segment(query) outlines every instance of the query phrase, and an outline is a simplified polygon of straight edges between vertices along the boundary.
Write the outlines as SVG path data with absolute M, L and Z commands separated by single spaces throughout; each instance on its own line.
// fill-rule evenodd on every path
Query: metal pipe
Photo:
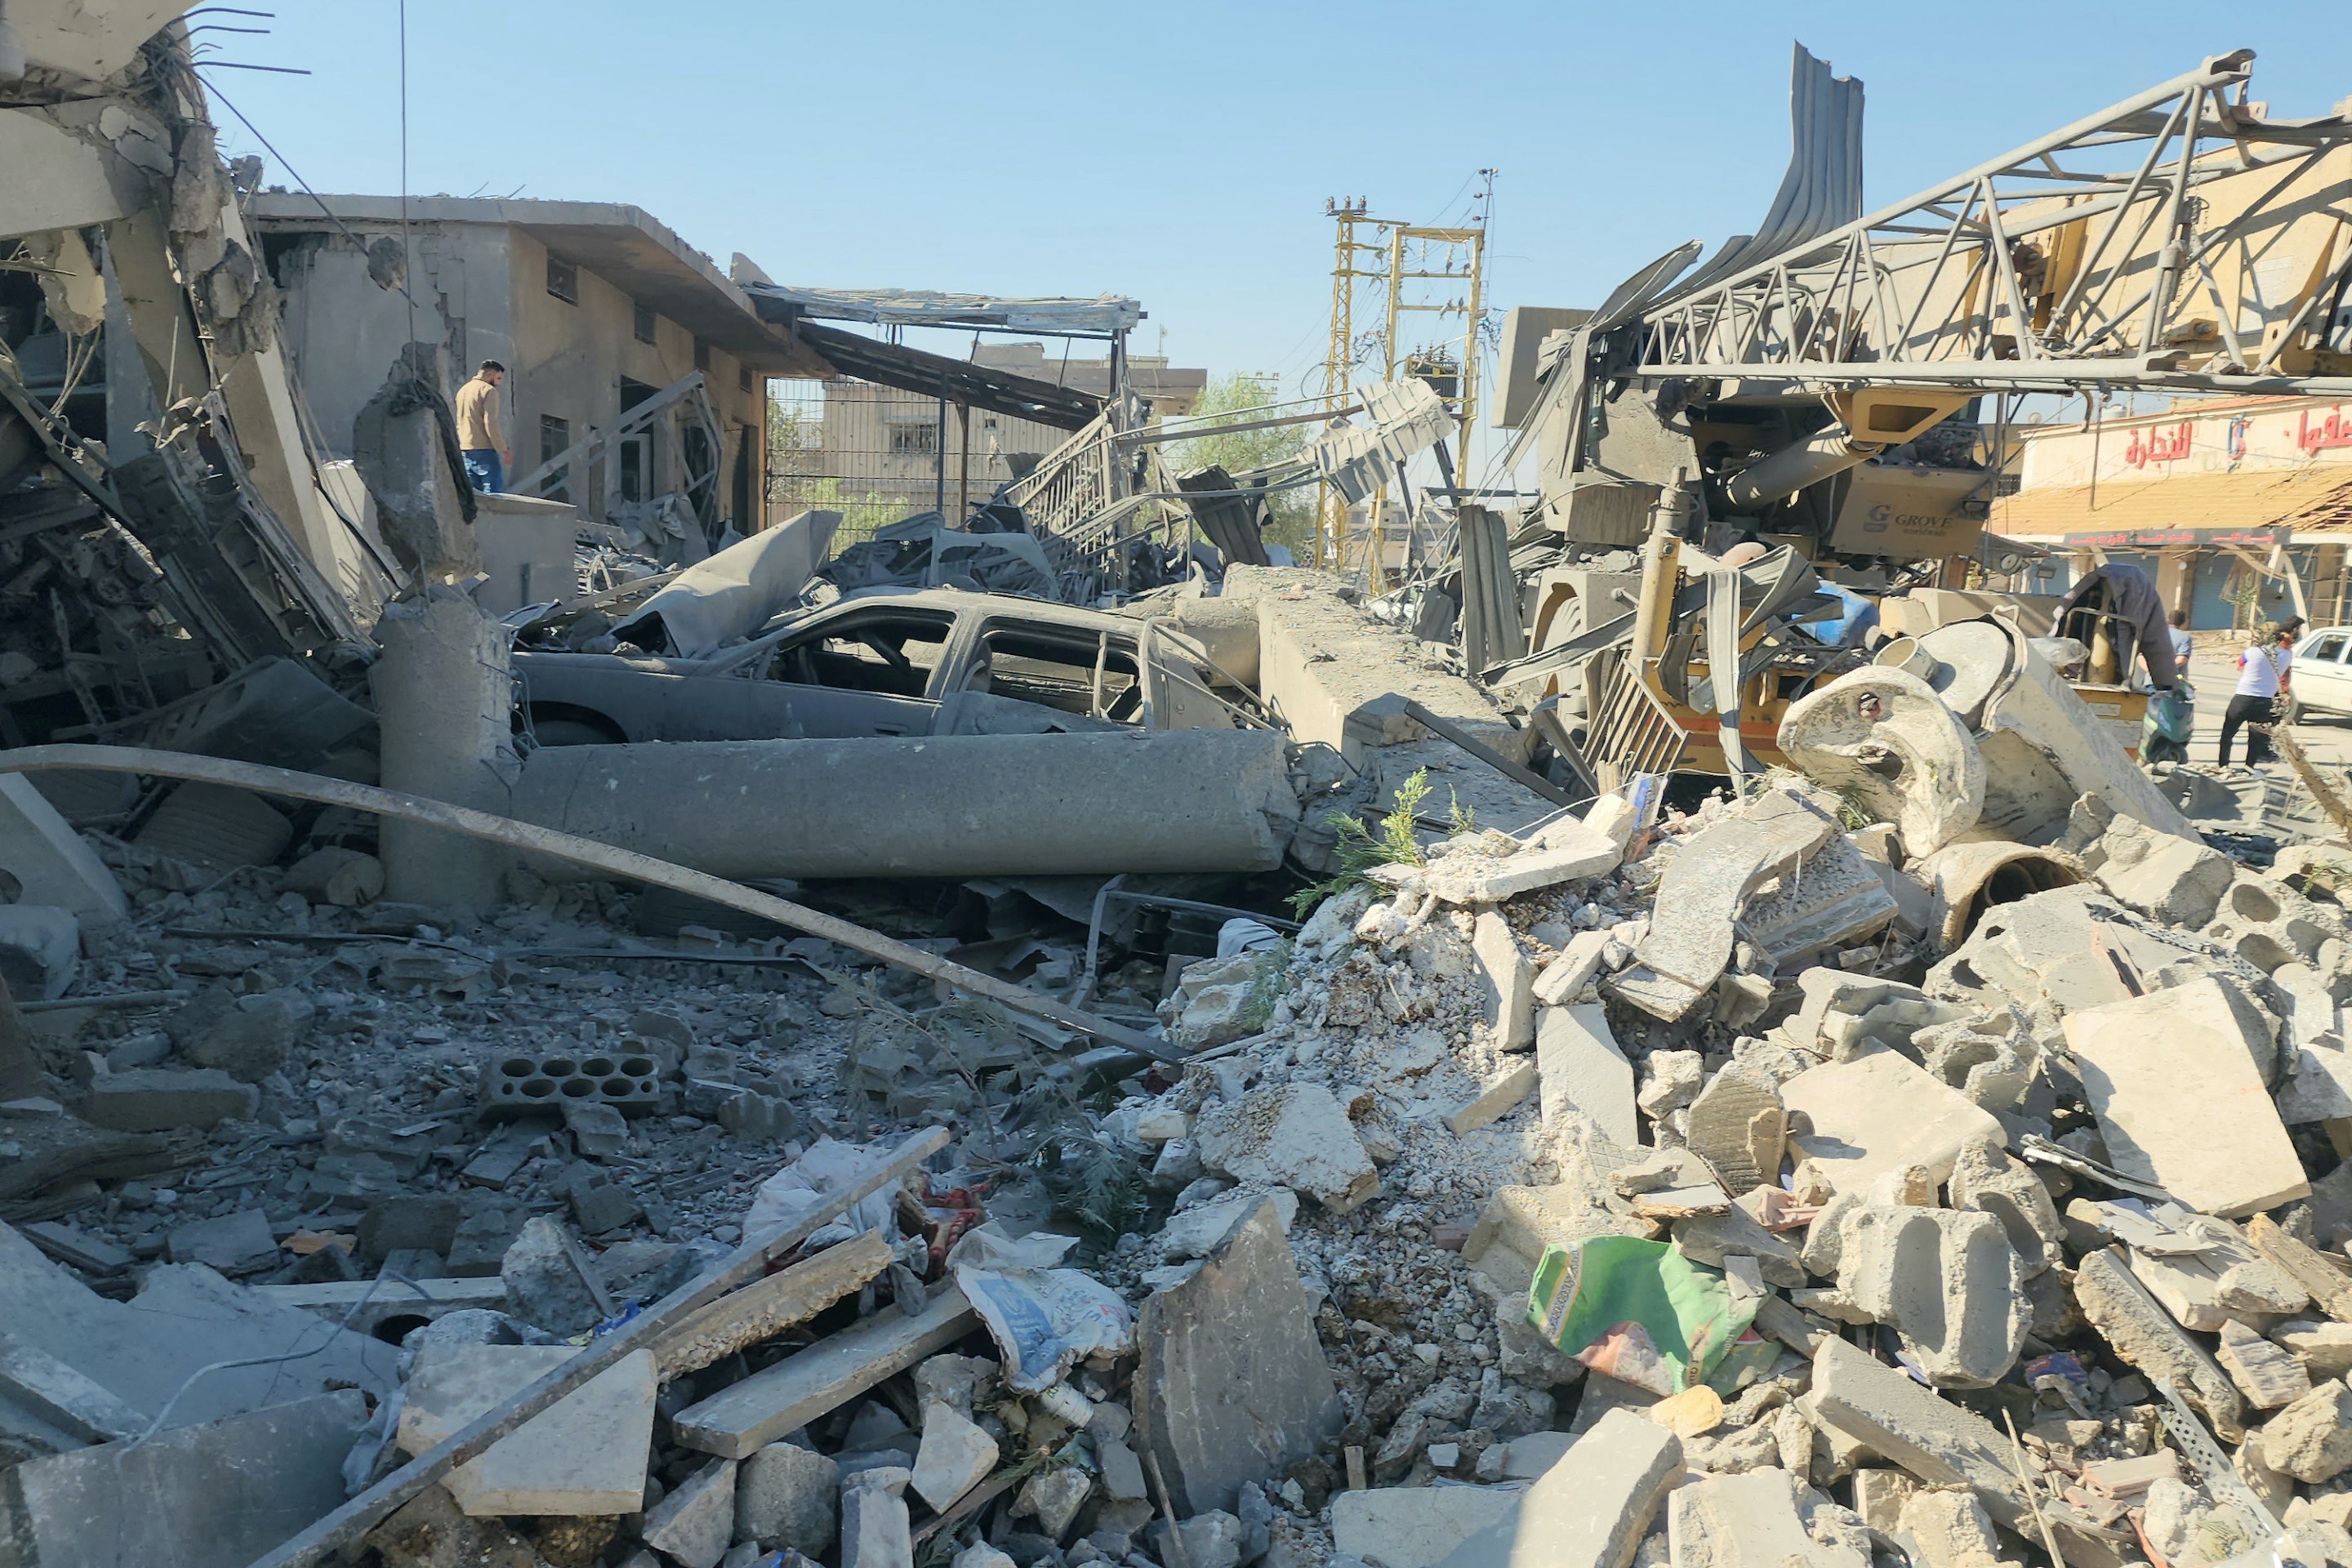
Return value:
M 1855 442 L 1843 427 L 1833 426 L 1774 453 L 1733 476 L 1724 483 L 1725 498 L 1735 512 L 1748 513 L 1856 466 L 1886 449 L 1883 444 Z

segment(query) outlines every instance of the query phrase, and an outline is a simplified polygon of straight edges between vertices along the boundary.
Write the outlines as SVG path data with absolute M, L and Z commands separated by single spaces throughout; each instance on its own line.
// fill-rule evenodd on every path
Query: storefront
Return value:
M 2347 583 L 2347 543 L 2352 543 L 2352 406 L 2306 399 L 2264 399 L 2183 405 L 2161 415 L 2021 431 L 2021 489 L 1995 501 L 1990 532 L 2048 553 L 2017 564 L 2015 591 L 2053 594 L 2102 562 L 2127 562 L 2147 572 L 2169 607 L 2188 609 L 2193 629 L 2225 629 L 2297 614 L 2323 626 L 2352 618 L 2352 583 Z

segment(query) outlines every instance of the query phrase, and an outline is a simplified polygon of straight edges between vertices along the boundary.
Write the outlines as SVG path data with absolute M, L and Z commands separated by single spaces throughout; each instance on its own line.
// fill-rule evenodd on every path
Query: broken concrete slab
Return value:
M 1534 1026 L 1533 970 L 1526 952 L 1502 914 L 1492 908 L 1481 910 L 1473 925 L 1472 950 L 1482 982 L 1480 995 L 1483 1023 L 1493 1044 L 1506 1051 L 1525 1050 L 1532 1041 Z
M 2189 1208 L 2227 1217 L 2253 1213 L 2310 1194 L 2309 1183 L 2254 1061 L 2270 1042 L 2251 1038 L 2248 1024 L 2217 979 L 2203 976 L 2119 1004 L 2069 1013 L 2064 1019 L 2065 1038 L 2080 1065 L 2084 1089 L 2116 1170 L 2164 1189 Z
M 58 908 L 96 927 L 127 919 L 130 906 L 116 878 L 65 818 L 21 773 L 0 775 L 0 868 L 16 883 L 10 902 Z
M 1732 1475 L 1709 1475 L 1672 1493 L 1667 1509 L 1668 1548 L 1675 1564 L 1711 1564 L 1717 1568 L 1768 1568 L 1792 1563 L 1826 1564 L 1828 1561 L 1807 1534 L 1797 1510 L 1796 1482 L 1788 1471 L 1774 1467 Z
M 733 1540 L 737 1463 L 718 1458 L 701 1467 L 646 1512 L 641 1535 L 647 1544 L 683 1568 L 717 1568 Z M 904 1517 L 904 1503 L 899 1501 L 900 1517 Z
M 2028 1517 L 2031 1509 L 2014 1475 L 2008 1436 L 1980 1416 L 1945 1399 L 1840 1339 L 1824 1338 L 1814 1356 L 1811 1411 L 1848 1437 L 1933 1486 L 1969 1485 L 1996 1520 L 2013 1525 Z
M 402 1451 L 413 1456 L 425 1452 L 579 1353 L 571 1345 L 480 1344 L 433 1344 L 419 1351 L 407 1378 L 394 1441 Z
M 138 1436 L 149 1424 L 149 1416 L 123 1404 L 105 1388 L 62 1360 L 0 1331 L 0 1401 L 18 1406 L 82 1443 L 102 1443 Z
M 1337 1099 L 1320 1084 L 1295 1083 L 1252 1089 L 1238 1101 L 1221 1102 L 1202 1111 L 1195 1122 L 1195 1139 L 1202 1163 L 1238 1181 L 1287 1186 L 1319 1202 L 1337 1214 L 1344 1214 L 1380 1194 L 1380 1177 Z
M 2130 816 L 2114 815 L 2100 838 L 2082 857 L 2099 882 L 2123 902 L 2167 924 L 2200 928 L 2212 919 L 2221 900 L 2236 878 L 2237 867 L 2229 858 L 2200 841 L 2156 830 Z
M 1615 1040 L 1601 1003 L 1545 1007 L 1537 1037 L 1537 1069 L 1540 1078 L 1539 1102 L 1544 1127 L 1554 1132 L 1566 1130 L 1576 1116 L 1591 1120 L 1613 1144 L 1631 1147 L 1640 1142 L 1634 1095 L 1634 1070 Z
M 1837 833 L 1835 820 L 1811 799 L 1786 790 L 1769 790 L 1735 816 L 1710 825 L 1684 841 L 1658 884 L 1657 904 L 1675 911 L 1675 919 L 1656 922 L 1634 951 L 1635 965 L 1610 983 L 1610 988 L 1625 1000 L 1667 1021 L 1679 1019 L 1713 987 L 1731 958 L 1734 921 L 1748 896 L 1766 879 L 1801 862 Z
M 1612 937 L 1607 931 L 1590 930 L 1575 932 L 1560 953 L 1539 972 L 1532 984 L 1533 999 L 1542 1006 L 1559 1006 L 1574 1003 L 1600 971 Z
M 1232 1508 L 1244 1483 L 1276 1480 L 1288 1465 L 1313 1453 L 1338 1431 L 1342 1415 L 1339 1393 L 1321 1350 L 1286 1238 L 1269 1204 L 1262 1204 L 1188 1279 L 1148 1297 L 1139 1313 L 1135 1415 L 1138 1447 L 1157 1463 L 1179 1514 Z
M 910 1483 L 914 1491 L 941 1513 L 990 1474 L 999 1458 L 999 1444 L 969 1418 L 943 1402 L 933 1402 L 924 1408 L 920 1441 Z
M 166 1254 L 173 1263 L 203 1263 L 225 1273 L 277 1262 L 279 1247 L 266 1212 L 247 1208 L 205 1220 L 194 1221 L 171 1228 L 166 1237 Z
M 1936 1184 L 1948 1180 L 1962 1150 L 1979 1144 L 2002 1145 L 2006 1137 L 1999 1121 L 1894 1049 L 1880 1047 L 1806 1070 L 1780 1086 L 1780 1097 L 1791 1117 L 1802 1116 L 1811 1128 L 1789 1140 L 1800 1157 L 1813 1162 L 1839 1193 L 1863 1192 L 1881 1174 L 1912 1166 L 1923 1166 Z
M 641 1351 L 621 1361 L 450 1473 L 444 1483 L 467 1516 L 600 1516 L 635 1512 L 642 1507 L 644 1474 L 650 1450 L 657 1382 L 652 1353 Z M 404 1453 L 424 1453 L 572 1359 L 572 1346 L 436 1345 L 421 1353 L 408 1381 L 395 1441 Z
M 1286 1188 L 1276 1187 L 1271 1192 L 1238 1191 L 1177 1212 L 1154 1239 L 1162 1258 L 1171 1263 L 1209 1254 L 1265 1200 L 1275 1204 L 1277 1220 L 1286 1236 L 1297 1213 L 1298 1198 Z
M 12 1560 L 39 1568 L 236 1568 L 263 1556 L 343 1502 L 342 1459 L 366 1423 L 366 1403 L 356 1391 L 344 1391 L 167 1431 L 144 1441 L 112 1442 L 18 1465 L 0 1475 L 0 1538 L 10 1542 Z
M 2114 1248 L 2087 1253 L 2079 1262 L 2074 1283 L 2075 1297 L 2082 1312 L 2118 1358 L 2150 1378 L 2169 1380 L 2207 1419 L 2224 1441 L 2237 1442 L 2242 1434 L 2242 1405 L 2236 1388 L 2216 1363 L 2151 1296 Z
M 672 1417 L 676 1440 L 688 1447 L 733 1458 L 744 1458 L 980 1328 L 980 1321 L 961 1290 L 950 1286 L 932 1298 L 918 1316 L 895 1311 L 869 1318 L 701 1400 Z
M 100 1075 L 92 1080 L 81 1114 L 93 1125 L 122 1131 L 161 1131 L 182 1128 L 207 1129 L 225 1120 L 252 1118 L 259 1105 L 259 1090 L 217 1069 L 184 1070 L 151 1068 Z
M 260 1292 L 242 1289 L 201 1265 L 166 1265 L 150 1268 L 138 1295 L 123 1303 L 96 1296 L 10 1227 L 0 1224 L 0 1322 L 11 1337 L 80 1372 L 150 1420 L 178 1394 L 169 1417 L 173 1426 L 201 1423 L 298 1397 L 322 1379 L 340 1379 L 381 1395 L 397 1385 L 396 1348 L 363 1335 L 325 1328 L 316 1315 L 278 1304 Z M 277 1365 L 216 1370 L 190 1384 L 196 1371 L 217 1362 L 279 1357 L 304 1350 L 302 1379 L 291 1379 Z
M 1505 1073 L 1475 1099 L 1446 1116 L 1446 1126 L 1458 1137 L 1506 1117 L 1536 1091 L 1539 1080 L 1538 1065 L 1523 1061 L 1512 1065 Z
M 1330 1500 L 1333 1548 L 1377 1568 L 1435 1568 L 1479 1531 L 1516 1520 L 1522 1497 L 1517 1489 L 1443 1484 L 1424 1487 L 1382 1487 L 1338 1493 Z
M 1930 1383 L 1939 1387 L 1979 1388 L 1994 1384 L 2014 1363 L 2023 1342 L 2030 1314 L 2018 1260 L 1999 1221 L 1989 1214 L 1930 1209 L 1897 1205 L 1864 1204 L 1847 1220 L 1838 1275 L 1841 1289 L 1870 1318 L 1895 1330 Z
M 1447 904 L 1480 906 L 1499 903 L 1524 893 L 1603 874 L 1617 867 L 1622 849 L 1573 818 L 1563 818 L 1543 829 L 1543 843 L 1530 845 L 1499 860 L 1483 857 L 1460 857 L 1462 867 L 1441 861 L 1423 880 L 1427 890 Z
M 1682 1442 L 1666 1428 L 1626 1409 L 1609 1410 L 1524 1492 L 1517 1517 L 1490 1525 L 1467 1540 L 1446 1559 L 1446 1568 L 1626 1568 L 1667 1491 L 1684 1472 Z

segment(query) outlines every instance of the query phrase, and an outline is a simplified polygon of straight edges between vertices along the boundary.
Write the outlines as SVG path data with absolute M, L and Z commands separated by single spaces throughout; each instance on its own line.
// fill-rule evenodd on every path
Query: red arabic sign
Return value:
M 2169 432 L 2155 429 L 2135 430 L 2125 452 L 2125 460 L 2134 468 L 2143 468 L 2152 462 L 2170 462 L 2189 455 L 2192 438 L 2192 426 L 2189 421 L 2182 421 Z
M 2307 455 L 2314 455 L 2320 450 L 2352 447 L 2352 422 L 2344 417 L 2339 405 L 2332 407 L 2324 420 L 2317 426 L 2311 424 L 2308 410 L 2300 416 L 2294 443 Z

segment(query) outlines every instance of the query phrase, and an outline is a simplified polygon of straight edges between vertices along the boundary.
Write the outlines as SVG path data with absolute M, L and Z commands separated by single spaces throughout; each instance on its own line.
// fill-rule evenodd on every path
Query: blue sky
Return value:
M 1376 214 L 1425 224 L 1462 219 L 1475 169 L 1496 166 L 1489 302 L 1590 305 L 1633 267 L 1687 237 L 1716 243 L 1761 216 L 1787 156 L 1787 57 L 1793 37 L 1867 83 L 1866 202 L 1878 205 L 2236 47 L 2258 49 L 2253 91 L 2279 114 L 2319 115 L 2352 89 L 2340 9 L 2284 0 L 2248 10 L 2158 0 L 2126 8 L 1991 0 L 1955 10 L 1860 5 L 1228 4 L 842 5 L 407 0 L 411 190 L 619 201 L 640 205 L 720 261 L 740 249 L 782 281 L 1138 297 L 1150 312 L 1137 348 L 1216 371 L 1277 371 L 1294 392 L 1323 357 L 1332 242 L 1326 197 L 1366 195 Z M 401 181 L 396 0 L 306 0 L 280 10 L 267 37 L 206 34 L 221 59 L 310 68 L 309 78 L 227 69 L 205 73 L 318 189 L 394 193 Z M 229 152 L 262 151 L 226 111 L 216 111 Z

